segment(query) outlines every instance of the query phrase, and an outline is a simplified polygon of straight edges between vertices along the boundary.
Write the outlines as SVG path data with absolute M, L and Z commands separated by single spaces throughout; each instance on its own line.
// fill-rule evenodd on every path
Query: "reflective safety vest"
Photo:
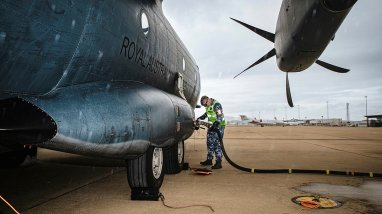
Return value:
M 214 110 L 214 106 L 216 103 L 220 103 L 216 100 L 214 100 L 213 104 L 210 106 L 206 107 L 206 112 L 208 117 L 208 121 L 213 123 L 214 122 L 217 120 L 217 115 Z M 219 125 L 220 126 L 225 126 L 226 124 L 224 117 L 224 115 L 222 112 L 223 116 L 222 114 L 222 120 Z

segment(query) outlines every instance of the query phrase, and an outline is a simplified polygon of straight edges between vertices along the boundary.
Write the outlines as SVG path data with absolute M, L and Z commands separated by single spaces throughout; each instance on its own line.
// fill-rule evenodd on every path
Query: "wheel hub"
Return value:
M 152 164 L 152 168 L 153 176 L 157 179 L 159 179 L 162 173 L 163 161 L 163 153 L 162 148 L 155 148 L 153 152 Z
M 183 159 L 183 151 L 184 153 L 183 147 L 183 143 L 184 142 L 180 141 L 178 143 L 178 163 L 181 164 Z

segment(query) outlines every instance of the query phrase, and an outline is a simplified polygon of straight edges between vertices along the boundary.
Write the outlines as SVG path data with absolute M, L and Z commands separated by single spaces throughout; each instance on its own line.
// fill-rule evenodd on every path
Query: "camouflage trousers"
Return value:
M 222 159 L 222 151 L 218 135 L 215 131 L 212 131 L 208 130 L 207 135 L 207 152 L 208 150 L 207 156 L 207 160 L 212 160 L 213 158 L 214 153 L 217 161 Z M 225 126 L 219 126 L 219 130 L 223 139 Z

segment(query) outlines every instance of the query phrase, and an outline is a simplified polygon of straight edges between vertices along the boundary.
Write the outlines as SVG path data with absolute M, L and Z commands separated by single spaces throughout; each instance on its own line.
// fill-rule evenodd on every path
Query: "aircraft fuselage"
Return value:
M 185 96 L 194 107 L 199 89 L 199 77 L 197 65 L 180 40 L 162 13 L 161 3 L 149 0 L 141 1 L 133 1 L 115 1 L 109 4 L 102 1 L 49 1 L 45 2 L 37 1 L 18 2 L 6 1 L 1 2 L 0 54 L 1 58 L 0 67 L 0 98 L 11 97 L 18 94 L 43 95 L 57 88 L 91 82 L 104 81 L 139 81 L 175 95 L 174 86 L 178 72 L 184 76 Z M 149 32 L 145 35 L 141 26 L 141 15 L 142 11 L 147 15 L 149 24 Z M 183 57 L 186 65 L 184 70 L 182 64 Z
M 78 154 L 128 159 L 136 157 L 144 153 L 149 146 L 166 147 L 189 137 L 193 132 L 194 109 L 200 92 L 200 78 L 197 65 L 163 14 L 161 0 L 117 0 L 109 2 L 101 1 L 20 1 L 4 0 L 0 4 L 0 146 L 15 147 L 25 144 L 34 144 L 48 148 Z

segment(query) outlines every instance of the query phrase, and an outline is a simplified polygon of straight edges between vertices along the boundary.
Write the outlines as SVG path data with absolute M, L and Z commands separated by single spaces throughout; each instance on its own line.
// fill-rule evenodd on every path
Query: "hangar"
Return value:
M 368 115 L 364 116 L 367 118 L 367 127 L 382 127 L 382 114 L 378 115 Z

